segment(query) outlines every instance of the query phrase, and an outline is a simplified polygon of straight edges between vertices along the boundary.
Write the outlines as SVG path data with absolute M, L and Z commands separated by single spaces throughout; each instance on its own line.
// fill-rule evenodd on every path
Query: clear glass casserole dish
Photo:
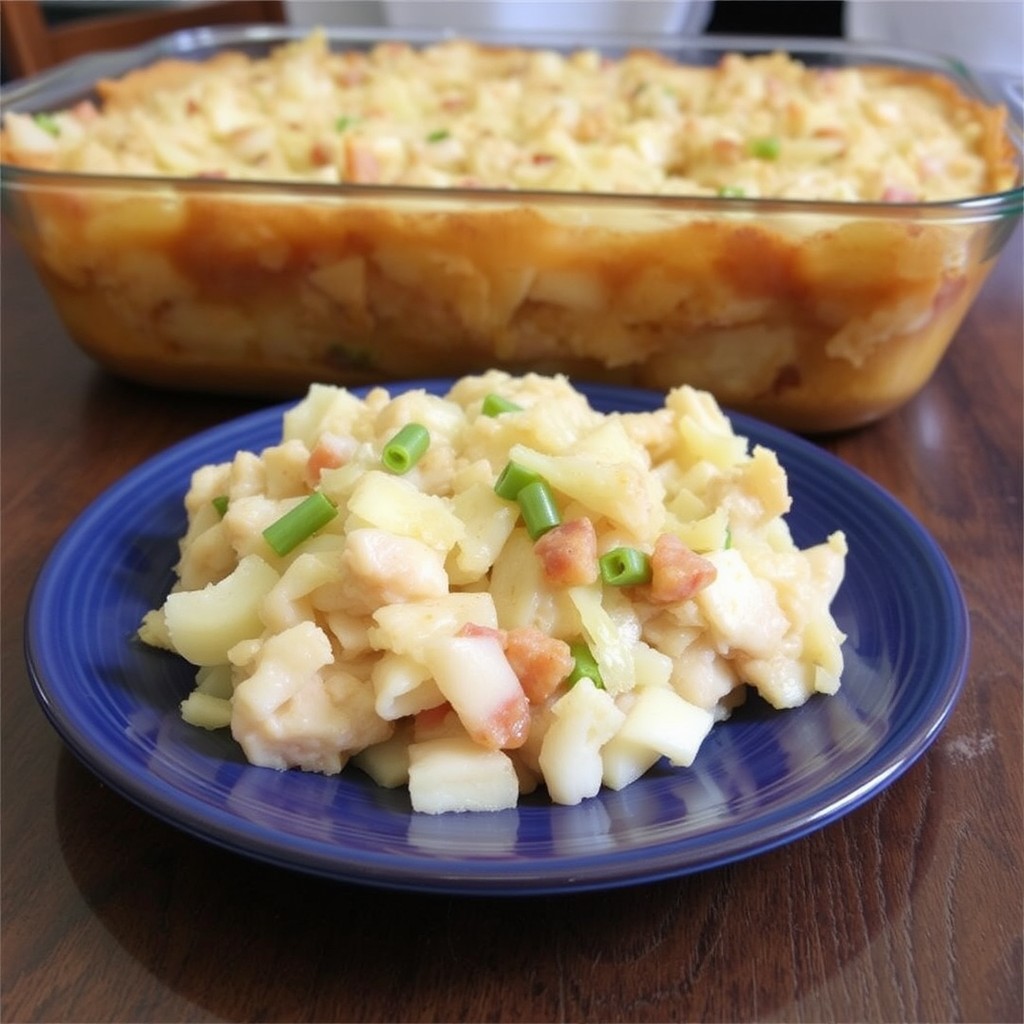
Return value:
M 138 382 L 199 390 L 291 396 L 315 381 L 354 385 L 420 376 L 456 376 L 495 367 L 540 371 L 659 389 L 686 383 L 712 391 L 722 404 L 806 433 L 842 429 L 870 422 L 903 403 L 925 385 L 1022 213 L 1019 127 L 1008 123 L 1006 144 L 1018 169 L 1010 187 L 955 200 L 881 202 L 754 198 L 733 194 L 669 195 L 460 186 L 448 187 L 68 172 L 3 161 L 2 204 L 75 342 L 109 370 Z M 510 39 L 474 34 L 479 43 L 573 51 L 590 46 L 611 59 L 645 47 L 683 64 L 710 68 L 728 53 L 786 53 L 812 67 L 886 66 L 940 75 L 973 100 L 985 97 L 961 65 L 932 56 L 817 41 L 714 39 Z M 92 56 L 16 84 L 0 93 L 4 114 L 54 111 L 96 96 L 96 83 L 167 59 L 203 60 L 227 49 L 260 58 L 300 32 L 257 27 L 184 32 L 136 50 Z M 367 49 L 390 41 L 429 46 L 444 34 L 327 29 L 331 49 Z

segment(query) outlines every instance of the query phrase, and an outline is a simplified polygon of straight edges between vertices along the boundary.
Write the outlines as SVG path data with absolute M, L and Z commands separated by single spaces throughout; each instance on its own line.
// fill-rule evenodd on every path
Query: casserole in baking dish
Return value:
M 75 340 L 108 368 L 136 380 L 197 389 L 292 394 L 314 381 L 351 385 L 404 377 L 531 369 L 662 389 L 685 383 L 712 391 L 722 403 L 805 432 L 839 429 L 871 421 L 917 393 L 940 360 L 1022 208 L 1018 145 L 1002 108 L 986 103 L 962 69 L 925 56 L 816 43 L 814 51 L 772 41 L 579 43 L 493 41 L 329 31 L 298 37 L 286 29 L 184 33 L 148 48 L 73 64 L 6 90 L 3 144 L 5 207 Z

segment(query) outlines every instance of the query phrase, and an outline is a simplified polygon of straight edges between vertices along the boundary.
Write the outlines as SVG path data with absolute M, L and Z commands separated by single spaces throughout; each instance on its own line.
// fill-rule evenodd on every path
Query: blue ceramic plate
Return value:
M 738 415 L 733 418 L 737 432 L 775 449 L 789 475 L 794 504 L 789 523 L 800 546 L 819 542 L 835 528 L 846 531 L 850 548 L 847 575 L 832 609 L 847 638 L 844 682 L 837 697 L 813 699 L 801 709 L 775 713 L 755 699 L 708 737 L 692 770 L 658 768 L 621 792 L 605 792 L 575 807 L 550 806 L 541 794 L 526 798 L 517 809 L 497 813 L 430 816 L 411 813 L 406 792 L 383 790 L 354 768 L 334 778 L 250 767 L 226 731 L 208 733 L 182 723 L 177 705 L 191 687 L 192 671 L 180 658 L 140 645 L 133 634 L 145 611 L 163 603 L 185 523 L 182 501 L 193 468 L 278 441 L 283 406 L 252 414 L 200 434 L 150 459 L 98 498 L 70 528 L 49 557 L 34 588 L 27 616 L 27 659 L 40 703 L 64 742 L 104 781 L 149 812 L 199 837 L 266 862 L 350 882 L 422 891 L 521 895 L 623 886 L 702 870 L 769 850 L 825 826 L 868 800 L 904 772 L 932 744 L 960 694 L 968 657 L 970 628 L 956 576 L 931 538 L 903 508 L 868 479 L 804 440 Z M 641 411 L 661 403 L 657 394 L 606 387 L 583 387 L 597 409 Z M 445 381 L 417 382 L 443 391 Z

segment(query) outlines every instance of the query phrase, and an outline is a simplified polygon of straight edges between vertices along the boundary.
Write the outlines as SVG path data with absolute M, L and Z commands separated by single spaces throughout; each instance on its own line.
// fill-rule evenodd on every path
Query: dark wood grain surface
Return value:
M 22 624 L 30 587 L 51 546 L 90 500 L 129 469 L 176 440 L 256 407 L 256 401 L 158 393 L 107 377 L 73 347 L 10 232 L 2 242 L 2 1008 L 3 1021 L 1020 1021 L 1022 1017 L 1022 329 L 1021 240 L 1018 232 L 934 379 L 917 399 L 877 425 L 819 442 L 894 493 L 930 530 L 957 570 L 970 608 L 974 650 L 965 691 L 947 727 L 926 755 L 887 790 L 835 824 L 775 852 L 696 876 L 605 893 L 509 900 L 428 896 L 375 891 L 294 874 L 220 850 L 164 824 L 111 791 L 65 750 L 33 697 L 22 652 Z

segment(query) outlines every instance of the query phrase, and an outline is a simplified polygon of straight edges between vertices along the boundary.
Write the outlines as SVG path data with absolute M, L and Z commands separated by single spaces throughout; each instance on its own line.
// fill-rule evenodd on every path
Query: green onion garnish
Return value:
M 380 460 L 388 470 L 396 474 L 403 474 L 409 471 L 420 459 L 429 447 L 430 436 L 426 427 L 413 422 L 402 427 L 383 448 Z
M 633 547 L 616 547 L 599 558 L 600 575 L 604 583 L 614 586 L 629 586 L 649 583 L 651 576 L 651 565 L 649 555 Z
M 223 518 L 228 508 L 229 500 L 227 495 L 218 495 L 212 499 L 212 504 L 220 517 Z
M 505 500 L 516 501 L 520 492 L 526 485 L 542 480 L 539 475 L 516 462 L 509 461 L 500 474 L 494 486 L 494 491 Z
M 781 144 L 778 138 L 770 136 L 751 140 L 749 144 L 749 149 L 751 154 L 759 159 L 774 160 L 779 156 L 781 148 Z
M 426 138 L 428 142 L 433 143 L 442 141 L 448 138 L 451 133 L 445 129 L 436 129 L 428 134 Z
M 723 547 L 723 549 L 730 549 L 732 546 L 732 532 L 730 527 L 726 526 Z
M 586 678 L 591 680 L 598 689 L 605 689 L 598 665 L 588 646 L 582 642 L 570 643 L 570 651 L 574 659 L 574 663 L 566 682 L 571 687 L 581 679 Z
M 527 531 L 532 540 L 536 540 L 545 533 L 561 523 L 561 518 L 549 485 L 542 479 L 538 479 L 521 488 L 516 496 L 516 500 L 520 508 Z
M 338 509 L 332 500 L 317 490 L 265 529 L 263 535 L 267 542 L 278 556 L 285 556 L 299 544 L 310 537 L 337 515 Z
M 347 115 L 342 115 L 337 117 L 334 123 L 334 129 L 339 133 L 343 132 L 355 122 L 355 118 Z
M 481 410 L 484 415 L 492 417 L 500 415 L 501 413 L 522 411 L 522 407 L 498 394 L 494 393 L 490 393 L 484 398 Z
M 34 115 L 33 118 L 36 124 L 45 131 L 55 137 L 60 136 L 60 127 L 56 119 L 52 114 L 42 112 Z
M 719 188 L 718 192 L 718 196 L 728 198 L 740 198 L 745 197 L 746 193 L 743 187 L 727 185 Z

